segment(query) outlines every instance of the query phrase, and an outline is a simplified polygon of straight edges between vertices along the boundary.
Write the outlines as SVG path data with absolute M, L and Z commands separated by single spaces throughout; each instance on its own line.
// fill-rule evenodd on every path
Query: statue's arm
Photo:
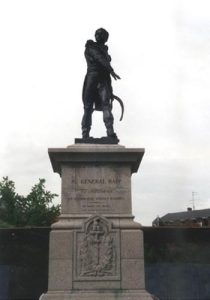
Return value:
M 90 47 L 89 50 L 89 54 L 101 65 L 111 74 L 113 72 L 113 68 L 111 66 L 110 62 L 104 58 L 98 50 L 92 47 Z
M 120 79 L 121 79 L 119 75 L 116 74 L 111 66 L 110 62 L 104 58 L 98 50 L 92 47 L 90 47 L 89 52 L 90 55 L 101 65 L 108 71 L 115 80 Z

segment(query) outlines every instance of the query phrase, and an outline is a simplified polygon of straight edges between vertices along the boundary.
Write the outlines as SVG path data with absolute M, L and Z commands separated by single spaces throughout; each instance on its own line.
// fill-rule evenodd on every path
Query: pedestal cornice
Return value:
M 119 164 L 124 163 L 131 165 L 131 173 L 137 172 L 145 151 L 143 148 L 126 148 L 122 146 L 114 145 L 93 145 L 82 144 L 70 146 L 66 148 L 49 148 L 48 151 L 50 159 L 54 172 L 61 174 L 61 165 L 66 163 L 71 164 L 79 164 L 83 163 L 90 164 L 96 163 L 105 164 L 114 163 Z

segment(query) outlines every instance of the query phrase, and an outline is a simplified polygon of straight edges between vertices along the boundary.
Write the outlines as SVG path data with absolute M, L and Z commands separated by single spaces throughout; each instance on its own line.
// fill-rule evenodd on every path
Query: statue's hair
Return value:
M 100 32 L 104 32 L 103 33 L 105 36 L 106 40 L 108 40 L 109 34 L 104 28 L 100 28 L 96 30 L 95 34 L 96 36 L 96 33 Z

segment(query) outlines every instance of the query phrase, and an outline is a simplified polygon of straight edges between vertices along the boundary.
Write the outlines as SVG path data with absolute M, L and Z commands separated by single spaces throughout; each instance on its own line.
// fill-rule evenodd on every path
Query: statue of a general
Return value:
M 107 136 L 112 138 L 117 139 L 117 136 L 113 128 L 113 124 L 114 120 L 112 112 L 112 103 L 113 99 L 117 99 L 120 103 L 123 109 L 122 101 L 118 97 L 113 95 L 112 87 L 111 82 L 111 76 L 116 80 L 120 78 L 114 71 L 110 64 L 111 58 L 108 52 L 108 47 L 104 44 L 108 41 L 109 33 L 105 29 L 101 28 L 95 31 L 95 36 L 96 42 L 92 40 L 87 40 L 85 47 L 85 56 L 87 63 L 87 72 L 84 83 L 83 90 L 83 94 L 84 114 L 82 120 L 82 135 L 84 139 L 89 138 L 89 133 L 91 128 L 92 122 L 92 114 L 94 110 L 101 111 L 103 112 L 103 120 L 105 124 L 107 132 Z

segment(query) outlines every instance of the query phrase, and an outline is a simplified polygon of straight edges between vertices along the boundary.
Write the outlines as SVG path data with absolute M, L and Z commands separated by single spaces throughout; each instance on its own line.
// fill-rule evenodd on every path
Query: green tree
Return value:
M 3 177 L 2 183 L 1 181 L 0 184 L 0 217 L 3 223 L 4 222 L 10 224 L 12 224 L 16 218 L 15 213 L 16 215 L 16 211 L 15 208 L 18 196 L 15 192 L 15 186 L 14 182 L 8 179 L 8 177 Z
M 57 218 L 60 213 L 60 205 L 53 205 L 52 203 L 54 199 L 57 195 L 45 189 L 45 179 L 39 179 L 39 182 L 33 186 L 30 193 L 26 197 L 19 195 L 15 192 L 15 186 L 14 182 L 7 177 L 3 177 L 3 179 L 0 183 L 0 227 L 23 226 L 48 226 L 55 222 Z
M 27 225 L 37 225 L 46 226 L 52 224 L 58 216 L 60 211 L 60 207 L 57 205 L 58 206 L 51 205 L 51 204 L 53 200 L 57 195 L 45 190 L 45 179 L 39 179 L 39 183 L 33 186 L 31 191 L 27 197 L 26 196 L 27 204 L 26 213 L 27 221 L 26 219 Z

